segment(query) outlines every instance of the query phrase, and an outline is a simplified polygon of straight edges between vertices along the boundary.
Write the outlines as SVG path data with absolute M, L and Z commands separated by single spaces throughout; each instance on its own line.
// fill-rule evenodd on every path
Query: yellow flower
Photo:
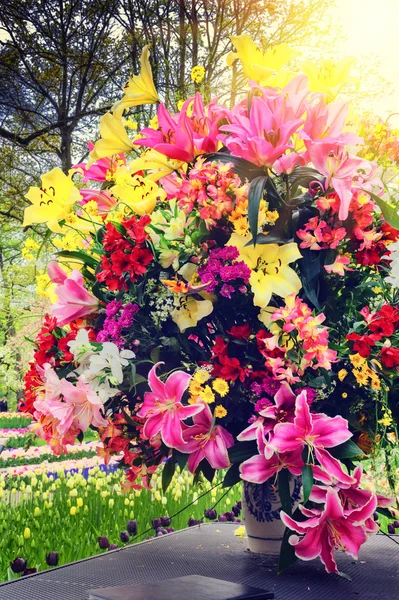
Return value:
M 189 387 L 189 392 L 194 396 L 198 396 L 202 393 L 203 389 L 199 382 L 198 382 L 194 379 L 193 378 L 190 382 Z
M 204 369 L 199 369 L 194 375 L 194 381 L 200 383 L 198 384 L 202 384 L 209 380 L 210 376 L 209 372 L 208 371 Z
M 24 530 L 24 532 L 23 536 L 25 540 L 28 540 L 31 536 L 31 531 L 27 526 Z
M 375 294 L 379 294 L 383 293 L 383 289 L 381 287 L 375 286 L 377 287 L 373 287 L 372 290 Z
M 377 391 L 381 390 L 381 382 L 378 376 L 375 375 L 371 377 L 371 388 Z
M 192 68 L 191 73 L 191 78 L 193 82 L 198 83 L 199 83 L 204 79 L 205 75 L 205 69 L 202 65 L 197 65 Z
M 345 369 L 341 369 L 338 373 L 338 378 L 341 382 L 345 379 L 348 374 L 348 371 Z
M 55 285 L 51 282 L 50 278 L 47 273 L 43 272 L 41 273 L 39 272 L 36 276 L 37 287 L 36 288 L 36 293 L 41 297 L 45 298 L 49 298 L 53 305 L 57 300 L 57 296 L 55 292 Z
M 71 211 L 73 204 L 81 199 L 81 195 L 69 176 L 65 175 L 61 169 L 57 167 L 45 174 L 41 176 L 42 184 L 41 188 L 35 187 L 30 187 L 28 192 L 25 197 L 31 202 L 31 205 L 25 209 L 23 226 L 25 227 L 34 223 L 46 223 L 49 229 L 55 233 L 63 231 L 58 223 L 66 217 Z
M 346 399 L 348 396 L 349 395 L 345 392 L 343 392 L 341 396 L 342 396 L 342 398 Z
M 179 297 L 176 302 L 176 306 L 171 315 L 172 319 L 177 325 L 181 333 L 182 333 L 188 328 L 196 326 L 199 321 L 213 312 L 213 303 L 209 300 L 203 300 L 199 301 L 190 296 L 187 297 Z
M 149 123 L 149 127 L 156 130 L 160 127 L 159 126 L 158 117 L 156 113 L 150 120 Z
M 71 516 L 75 516 L 77 513 L 77 507 L 75 506 L 71 506 L 70 510 L 70 514 Z
M 234 220 L 233 224 L 235 233 L 242 236 L 246 236 L 249 232 L 249 223 L 247 217 L 244 216 Z
M 120 118 L 110 113 L 107 113 L 100 118 L 100 139 L 96 141 L 95 145 L 89 156 L 87 167 L 89 167 L 96 161 L 102 158 L 110 157 L 116 154 L 130 152 L 133 147 L 132 143 L 129 138 L 123 125 Z
M 79 497 L 78 499 L 77 497 L 77 506 L 79 507 L 83 507 L 83 499 Z
M 90 200 L 90 201 L 86 203 L 83 207 L 83 209 L 88 215 L 93 216 L 99 215 L 98 214 L 98 205 L 96 201 L 94 200 Z
M 215 400 L 215 396 L 211 389 L 209 385 L 207 385 L 202 391 L 200 396 L 202 400 L 208 404 L 212 404 Z
M 245 34 L 238 36 L 231 36 L 231 40 L 238 53 L 230 52 L 226 58 L 227 63 L 230 67 L 238 58 L 241 62 L 244 73 L 248 79 L 263 83 L 265 82 L 291 60 L 298 53 L 286 44 L 281 44 L 271 47 L 268 51 L 264 52 L 254 43 L 249 34 Z
M 224 379 L 220 378 L 216 378 L 213 382 L 212 385 L 213 389 L 222 397 L 225 397 L 229 391 L 229 387 L 227 383 Z
M 118 183 L 110 189 L 112 195 L 116 197 L 118 201 L 128 205 L 135 213 L 141 216 L 145 214 L 150 214 L 154 210 L 158 198 L 165 197 L 165 193 L 155 182 L 137 175 L 131 176 L 127 168 L 128 167 L 124 167 L 129 178 L 122 183 Z M 118 177 L 124 176 L 121 173 Z
M 241 525 L 234 531 L 234 535 L 241 538 L 244 538 L 246 533 L 245 527 L 242 525 Z
M 131 173 L 137 172 L 142 170 L 151 172 L 147 174 L 147 179 L 157 181 L 163 177 L 169 175 L 174 171 L 180 168 L 183 162 L 181 161 L 171 159 L 152 149 L 146 151 L 138 158 L 132 161 L 129 165 L 129 169 Z
M 254 305 L 262 308 L 268 305 L 272 295 L 275 294 L 284 298 L 291 294 L 297 294 L 301 288 L 301 282 L 295 271 L 288 264 L 302 258 L 296 243 L 290 243 L 280 246 L 276 244 L 257 244 L 254 248 L 253 244 L 246 245 L 251 239 L 250 235 L 244 237 L 233 233 L 227 245 L 236 246 L 240 254 L 240 259 L 244 261 L 251 270 L 250 283 L 254 297 Z
M 24 248 L 28 249 L 26 250 L 34 251 L 38 249 L 39 249 L 40 245 L 32 238 L 27 238 L 24 243 Z
M 304 61 L 301 65 L 301 71 L 307 75 L 309 83 L 309 87 L 312 92 L 321 92 L 325 97 L 325 101 L 332 101 L 346 84 L 349 78 L 349 73 L 356 60 L 354 57 L 347 57 L 335 62 L 329 59 L 325 59 L 318 64 L 311 61 Z
M 217 418 L 222 418 L 226 416 L 227 414 L 227 410 L 222 405 L 218 405 L 215 407 L 214 416 Z
M 384 413 L 383 418 L 378 420 L 378 423 L 381 424 L 386 427 L 390 426 L 392 423 L 392 418 L 389 413 Z
M 354 375 L 357 382 L 360 386 L 367 385 L 368 381 L 368 376 L 360 371 L 356 369 L 353 369 L 353 375 Z
M 351 355 L 350 354 L 349 359 L 354 366 L 354 367 L 358 368 L 362 365 L 363 365 L 366 359 L 360 356 L 360 354 L 356 353 L 358 354 Z
M 159 101 L 159 97 L 153 81 L 152 72 L 149 60 L 149 47 L 148 45 L 143 48 L 140 60 L 141 69 L 139 75 L 133 75 L 126 85 L 124 97 L 112 107 L 112 111 L 118 118 L 122 115 L 124 111 L 131 107 L 138 106 L 145 104 L 153 104 Z
M 36 517 L 40 516 L 40 514 L 41 512 L 39 507 L 37 505 L 34 510 L 34 517 Z

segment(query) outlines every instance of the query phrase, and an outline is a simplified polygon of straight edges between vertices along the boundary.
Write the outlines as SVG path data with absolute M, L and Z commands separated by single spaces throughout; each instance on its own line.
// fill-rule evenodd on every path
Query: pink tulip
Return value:
M 230 464 L 227 449 L 234 444 L 233 436 L 225 429 L 219 425 L 215 425 L 209 406 L 204 403 L 203 410 L 193 417 L 194 425 L 183 429 L 183 438 L 185 445 L 176 447 L 180 452 L 189 453 L 188 464 L 188 470 L 194 474 L 200 462 L 205 458 L 214 469 L 226 469 Z
M 143 434 L 146 439 L 150 439 L 159 432 L 165 445 L 174 448 L 180 447 L 186 443 L 182 434 L 182 420 L 192 417 L 204 409 L 204 404 L 197 404 L 185 406 L 181 404 L 181 399 L 188 385 L 191 376 L 183 371 L 177 371 L 171 374 L 164 384 L 156 375 L 156 369 L 158 365 L 163 363 L 157 363 L 150 371 L 148 377 L 148 382 L 152 392 L 145 392 L 143 405 L 137 413 L 138 417 L 146 419 L 143 430 Z
M 343 471 L 340 462 L 331 455 L 325 448 L 332 448 L 349 440 L 352 435 L 348 428 L 348 422 L 340 416 L 332 417 L 322 414 L 311 414 L 307 400 L 307 394 L 305 389 L 296 398 L 295 418 L 293 423 L 278 423 L 274 429 L 274 435 L 270 443 L 271 447 L 280 453 L 293 452 L 299 448 L 303 450 L 305 446 L 309 447 L 309 452 L 313 452 L 321 466 L 338 481 L 349 484 L 354 483 L 355 479 Z
M 300 538 L 294 535 L 289 538 L 289 542 L 295 549 L 295 555 L 303 560 L 311 560 L 319 556 L 328 573 L 339 573 L 334 554 L 335 548 L 340 548 L 357 560 L 360 547 L 367 539 L 367 532 L 364 524 L 373 514 L 377 505 L 377 500 L 374 496 L 363 506 L 345 514 L 344 510 L 337 492 L 330 487 L 326 494 L 324 511 L 311 510 L 300 507 L 302 513 L 309 518 L 307 521 L 297 522 L 281 510 L 280 516 L 285 526 L 304 537 Z
M 84 287 L 82 274 L 77 270 L 73 270 L 71 274 L 64 280 L 63 284 L 57 285 L 55 291 L 58 297 L 57 303 L 51 307 L 50 311 L 57 319 L 58 326 L 63 326 L 73 320 L 87 315 L 97 311 L 99 307 L 99 303 L 98 299 L 87 291 Z

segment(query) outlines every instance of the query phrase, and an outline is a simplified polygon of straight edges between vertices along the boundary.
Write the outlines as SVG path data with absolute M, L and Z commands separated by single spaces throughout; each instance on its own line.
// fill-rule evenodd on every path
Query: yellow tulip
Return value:
M 110 113 L 107 113 L 100 118 L 100 139 L 96 142 L 94 147 L 89 156 L 89 159 L 87 165 L 89 167 L 96 161 L 102 158 L 110 157 L 116 154 L 130 152 L 133 147 L 132 143 L 127 135 L 125 128 L 122 123 L 121 119 Z
M 25 197 L 31 202 L 31 205 L 25 209 L 23 226 L 25 227 L 34 223 L 46 223 L 49 229 L 54 232 L 59 233 L 63 230 L 58 223 L 66 217 L 71 211 L 74 204 L 81 199 L 81 195 L 69 176 L 65 175 L 61 169 L 57 167 L 45 174 L 41 176 L 42 184 L 41 188 L 35 187 L 31 187 Z
M 227 245 L 236 246 L 242 259 L 252 271 L 250 278 L 251 289 L 254 294 L 254 305 L 263 308 L 269 305 L 272 293 L 284 298 L 291 294 L 297 294 L 301 288 L 301 282 L 295 271 L 288 264 L 303 258 L 296 243 L 290 243 L 280 246 L 276 244 L 257 244 L 254 248 L 253 244 L 246 246 L 247 242 L 251 240 L 251 235 L 243 236 L 233 233 Z
M 335 62 L 329 59 L 326 59 L 317 64 L 311 61 L 304 61 L 301 65 L 301 71 L 308 77 L 309 83 L 309 87 L 312 92 L 320 92 L 324 95 L 327 102 L 333 101 L 349 80 L 349 74 L 352 67 L 357 60 L 352 57 L 347 57 Z
M 146 178 L 155 181 L 157 181 L 163 177 L 169 175 L 174 171 L 180 168 L 183 163 L 182 161 L 171 159 L 153 149 L 149 149 L 143 153 L 140 157 L 130 162 L 129 169 L 131 173 L 135 173 L 139 171 L 148 171 Z
M 238 36 L 231 36 L 231 40 L 237 51 L 236 53 L 230 52 L 226 58 L 227 63 L 230 67 L 238 58 L 241 62 L 244 73 L 249 79 L 260 83 L 264 83 L 268 81 L 270 77 L 280 70 L 284 66 L 298 53 L 286 44 L 280 44 L 272 47 L 264 53 L 254 42 L 248 33 Z
M 141 69 L 139 75 L 133 75 L 126 85 L 124 97 L 112 107 L 112 111 L 118 118 L 122 115 L 124 111 L 132 107 L 147 104 L 153 104 L 159 101 L 159 97 L 153 81 L 152 72 L 149 60 L 149 47 L 148 45 L 143 48 L 140 60 Z
M 28 540 L 31 536 L 31 532 L 29 528 L 27 526 L 24 530 L 24 532 L 23 536 L 25 540 Z

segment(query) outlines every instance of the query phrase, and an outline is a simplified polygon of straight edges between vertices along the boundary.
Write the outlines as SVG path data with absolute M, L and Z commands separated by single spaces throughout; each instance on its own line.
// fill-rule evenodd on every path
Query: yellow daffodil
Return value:
M 133 75 L 124 88 L 125 93 L 123 98 L 112 107 L 112 111 L 116 117 L 120 117 L 128 108 L 146 104 L 153 104 L 159 101 L 159 97 L 153 81 L 152 72 L 149 60 L 149 47 L 148 45 L 143 48 L 140 60 L 141 69 L 139 75 Z
M 140 171 L 147 171 L 147 178 L 152 180 L 157 181 L 163 177 L 169 175 L 174 171 L 180 168 L 183 163 L 180 161 L 171 159 L 153 149 L 151 149 L 146 151 L 138 158 L 130 162 L 129 167 L 130 172 L 133 173 Z
M 312 92 L 320 92 L 324 95 L 327 102 L 334 100 L 337 95 L 348 82 L 350 70 L 357 59 L 351 57 L 347 57 L 335 62 L 329 59 L 326 59 L 317 64 L 311 61 L 304 61 L 301 65 L 301 71 L 308 77 L 309 83 L 309 87 Z
M 133 145 L 126 132 L 121 119 L 110 113 L 107 113 L 100 118 L 100 139 L 96 142 L 94 147 L 89 156 L 87 168 L 91 166 L 96 161 L 102 158 L 110 157 L 115 154 L 131 152 Z
M 252 271 L 250 278 L 250 283 L 254 297 L 254 305 L 263 308 L 269 304 L 272 294 L 285 298 L 291 294 L 297 294 L 301 288 L 301 282 L 295 271 L 287 265 L 302 258 L 301 254 L 296 243 L 290 243 L 280 246 L 276 244 L 269 244 L 245 245 L 251 240 L 251 236 L 243 236 L 233 233 L 227 245 L 236 246 L 240 254 L 240 257 Z
M 213 312 L 213 305 L 211 301 L 207 300 L 202 300 L 200 301 L 191 296 L 186 297 L 178 297 L 176 300 L 176 306 L 171 315 L 173 320 L 178 326 L 182 333 L 188 328 L 195 327 L 200 320 Z
M 71 211 L 74 204 L 81 199 L 81 195 L 69 176 L 65 175 L 61 169 L 57 167 L 41 176 L 42 184 L 41 188 L 35 187 L 31 187 L 25 197 L 31 202 L 31 205 L 25 209 L 23 226 L 25 227 L 34 223 L 46 223 L 49 229 L 54 232 L 58 233 L 62 231 L 59 221 L 63 220 Z
M 123 180 L 119 183 L 117 177 L 117 184 L 110 189 L 111 193 L 118 201 L 127 205 L 137 214 L 141 216 L 145 214 L 150 214 L 154 210 L 158 198 L 164 198 L 166 194 L 156 183 L 148 178 L 144 178 L 137 175 L 132 176 L 126 167 L 121 167 L 118 171 L 125 169 L 127 175 L 127 179 Z
M 264 52 L 254 43 L 249 34 L 245 34 L 238 36 L 231 36 L 231 40 L 237 51 L 236 53 L 231 52 L 226 56 L 227 65 L 231 66 L 238 58 L 241 62 L 244 73 L 249 79 L 260 83 L 264 83 L 290 61 L 298 53 L 286 44 L 281 44 L 271 47 L 268 51 Z

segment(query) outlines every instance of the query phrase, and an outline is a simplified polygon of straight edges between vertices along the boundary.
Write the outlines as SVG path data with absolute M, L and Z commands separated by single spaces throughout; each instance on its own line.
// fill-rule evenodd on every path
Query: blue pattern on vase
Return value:
M 255 518 L 259 522 L 271 522 L 280 519 L 281 502 L 277 486 L 273 485 L 271 481 L 269 480 L 262 484 L 253 484 L 248 482 L 244 482 L 244 494 L 245 500 L 248 510 Z M 293 478 L 293 488 L 291 494 L 291 505 L 293 506 L 300 500 L 302 483 L 300 478 Z

